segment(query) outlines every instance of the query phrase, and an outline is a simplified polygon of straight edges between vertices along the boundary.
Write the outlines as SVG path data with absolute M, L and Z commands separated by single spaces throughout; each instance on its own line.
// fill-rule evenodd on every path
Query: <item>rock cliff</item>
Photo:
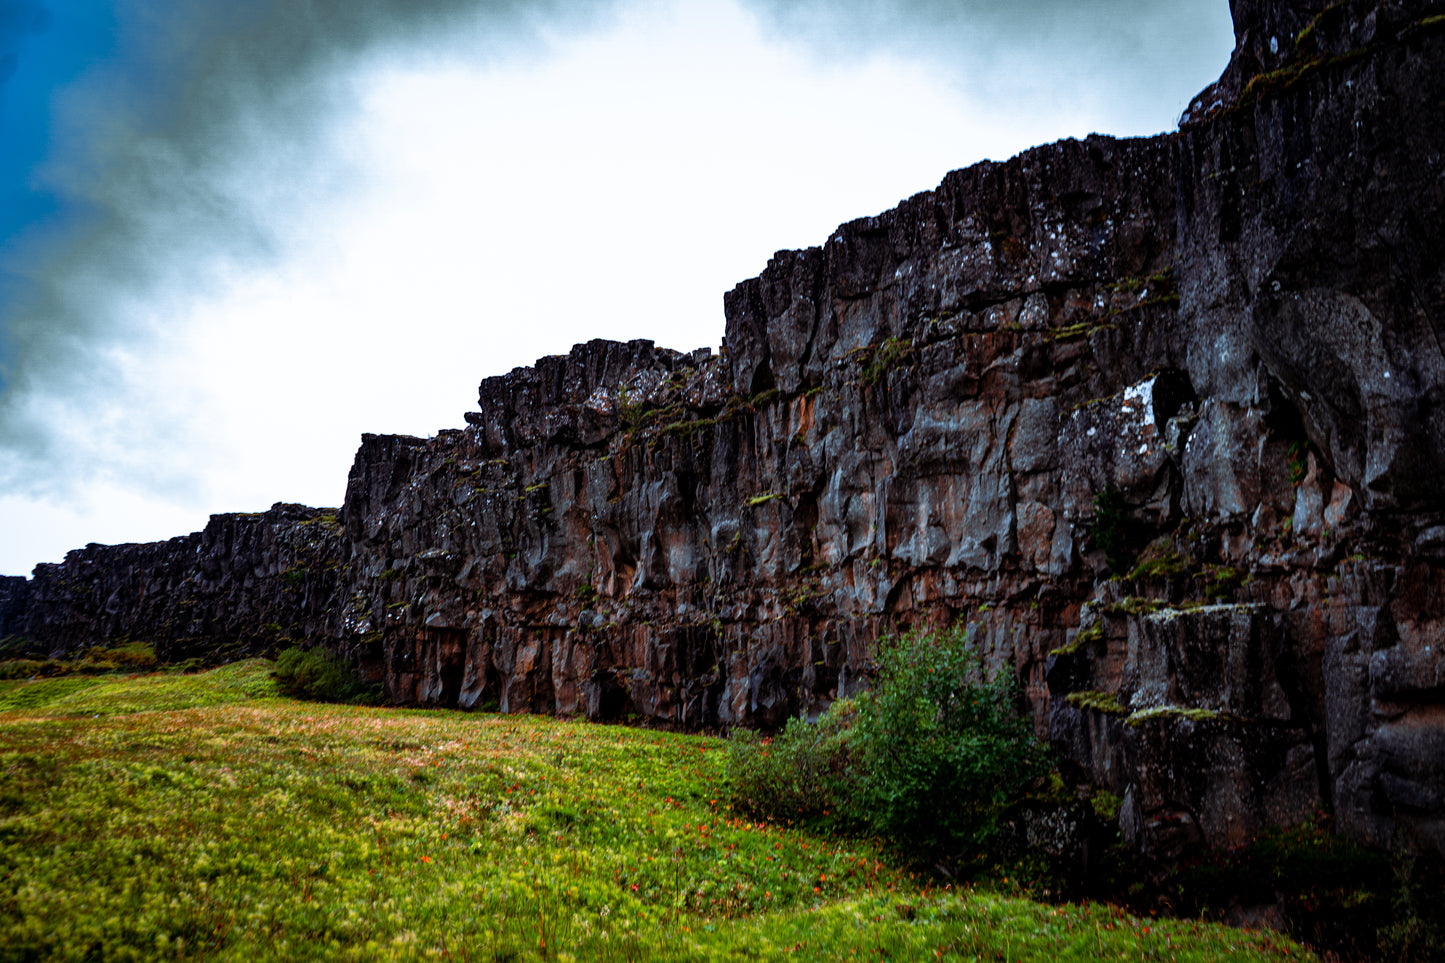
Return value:
M 58 657 L 92 645 L 132 639 L 152 642 L 159 659 L 173 662 L 202 656 L 213 660 L 265 653 L 285 639 L 326 638 L 330 630 L 338 584 L 341 527 L 334 511 L 279 503 L 267 512 L 215 515 L 203 531 L 153 544 L 91 545 L 69 552 L 62 563 L 37 565 L 24 594 L 24 619 L 12 619 L 6 631 L 21 634 Z M 0 593 L 0 618 L 5 610 L 5 596 Z
M 22 577 L 0 576 L 0 640 L 24 632 L 29 592 L 29 581 Z
M 286 636 L 340 649 L 400 703 L 565 713 L 683 727 L 774 726 L 867 684 L 876 639 L 910 627 L 968 619 L 991 666 L 1020 676 L 1032 711 L 1073 778 L 1119 794 L 1122 829 L 1142 852 L 1166 857 L 1189 845 L 1236 846 L 1262 829 L 1332 809 L 1340 832 L 1370 845 L 1445 850 L 1445 413 L 1445 70 L 1445 19 L 1437 4 L 1236 0 L 1237 49 L 1221 80 L 1192 103 L 1178 132 L 1150 139 L 1065 141 L 957 172 L 887 213 L 842 225 L 822 247 L 784 252 L 725 297 L 726 334 L 720 354 L 595 341 L 484 382 L 465 426 L 428 439 L 365 435 L 338 515 L 283 505 L 261 516 L 216 516 L 204 532 L 152 546 L 87 547 L 21 585 L 0 585 L 0 619 L 59 649 L 122 635 L 151 638 L 172 658 L 224 644 L 262 650 Z
M 1173 214 L 1165 143 L 1097 140 L 1044 147 L 1008 162 L 965 170 L 885 215 L 844 225 L 824 248 L 778 254 L 761 277 L 740 285 L 726 297 L 727 333 L 722 356 L 598 342 L 483 383 L 470 427 L 429 440 L 366 437 L 350 479 L 345 508 L 351 600 L 342 629 L 354 656 L 378 667 L 398 701 L 467 705 L 494 698 L 501 708 L 643 718 L 681 726 L 776 725 L 799 711 L 816 711 L 867 676 L 869 648 L 881 632 L 995 607 L 981 622 L 992 657 L 1030 675 L 1042 706 L 1044 655 L 1065 641 L 1090 577 L 1078 564 L 1068 513 L 1090 508 L 1065 501 L 1056 439 L 1061 411 L 1146 375 L 1168 352 L 1154 337 L 1172 313 Z

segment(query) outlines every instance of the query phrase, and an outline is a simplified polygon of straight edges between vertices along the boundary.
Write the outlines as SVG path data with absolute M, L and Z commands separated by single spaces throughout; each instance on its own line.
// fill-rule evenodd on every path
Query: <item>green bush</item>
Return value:
M 317 701 L 362 704 L 374 704 L 380 701 L 380 687 L 369 686 L 358 677 L 350 665 L 343 659 L 320 647 L 307 649 L 293 648 L 282 651 L 278 656 L 275 664 L 274 675 L 286 693 L 295 697 Z
M 1018 709 L 1018 688 L 1010 673 L 1002 672 L 990 678 L 962 626 L 934 633 L 912 633 L 880 643 L 877 680 L 873 690 L 861 697 L 851 743 L 857 760 L 859 780 L 856 804 L 872 829 L 927 851 L 957 853 L 984 848 L 996 834 L 1004 809 L 1023 795 L 1029 783 L 1048 770 L 1045 750 Z
M 1094 505 L 1095 513 L 1088 527 L 1091 544 L 1105 554 L 1110 571 L 1122 574 L 1130 569 L 1133 552 L 1133 544 L 1127 512 L 1127 504 L 1119 491 L 1111 486 L 1096 496 Z
M 996 835 L 1003 814 L 1048 767 L 1045 750 L 1019 712 L 1017 686 L 1006 672 L 990 679 L 962 626 L 939 632 L 910 634 L 881 642 L 874 688 L 854 700 L 840 701 L 814 724 L 795 718 L 770 741 L 744 730 L 735 730 L 729 741 L 729 787 L 735 809 L 783 820 L 829 813 L 929 855 L 970 855 L 987 847 Z
M 105 647 L 97 647 L 87 650 L 78 658 L 77 671 L 93 673 L 142 673 L 155 671 L 159 665 L 151 644 L 144 642 L 129 642 Z
M 800 717 L 789 720 L 784 729 L 772 738 L 763 738 L 752 730 L 736 729 L 730 734 L 726 773 L 734 809 L 756 816 L 791 819 L 833 814 L 839 807 L 839 800 L 847 797 L 847 785 L 851 776 L 851 757 L 848 745 L 852 724 L 856 716 L 856 703 L 845 699 L 836 702 L 813 724 Z
M 58 660 L 44 659 L 15 659 L 0 662 L 0 680 L 40 678 L 63 674 L 66 669 L 66 664 Z
M 159 666 L 150 643 L 130 642 L 106 647 L 93 647 L 61 659 L 53 659 L 40 657 L 0 660 L 0 679 L 42 678 L 74 674 L 137 674 L 155 671 Z M 24 651 L 13 647 L 9 651 Z

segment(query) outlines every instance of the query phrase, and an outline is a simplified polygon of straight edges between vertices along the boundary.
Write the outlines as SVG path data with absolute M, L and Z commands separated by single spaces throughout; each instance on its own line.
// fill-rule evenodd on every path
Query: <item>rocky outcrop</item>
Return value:
M 1238 596 L 1267 607 L 1259 618 L 1279 622 L 1275 667 L 1290 710 L 1241 714 L 1266 724 L 1286 719 L 1309 739 L 1321 798 L 1345 833 L 1379 846 L 1397 842 L 1445 850 L 1442 689 L 1438 685 L 1442 571 L 1431 543 L 1445 510 L 1445 422 L 1440 411 L 1445 369 L 1440 313 L 1445 305 L 1445 155 L 1444 18 L 1431 3 L 1254 4 L 1237 4 L 1239 93 L 1230 103 L 1185 121 L 1177 145 L 1180 325 L 1188 340 L 1186 372 L 1202 403 L 1182 461 L 1192 520 L 1217 536 L 1220 560 L 1252 578 Z M 1302 774 L 1307 746 L 1289 747 Z M 1273 805 L 1260 805 L 1261 820 L 1275 822 Z
M 483 383 L 471 426 L 428 440 L 367 437 L 351 474 L 345 510 L 353 600 L 344 629 L 356 656 L 377 669 L 399 701 L 465 705 L 494 700 L 501 708 L 643 718 L 677 726 L 778 725 L 790 714 L 816 711 L 866 677 L 875 638 L 916 622 L 947 621 L 987 603 L 997 608 L 981 621 L 996 663 L 1010 662 L 1040 685 L 1044 653 L 1062 642 L 1082 587 L 1072 523 L 1060 508 L 1059 412 L 1168 361 L 1173 217 L 1166 142 L 1094 140 L 1041 148 L 1008 162 L 965 170 L 887 214 L 843 226 L 824 248 L 778 254 L 764 274 L 727 295 L 727 338 L 721 358 L 598 341 Z
M 45 644 L 55 658 L 95 645 L 131 638 L 152 642 L 158 657 L 169 662 L 198 657 L 214 659 L 271 651 L 286 640 L 324 639 L 329 631 L 338 581 L 341 530 L 334 511 L 279 503 L 264 513 L 214 515 L 203 531 L 157 543 L 106 546 L 95 544 L 70 552 L 61 564 L 39 564 L 29 585 L 24 629 L 31 642 Z
M 819 248 L 781 253 L 725 297 L 726 335 L 720 354 L 596 341 L 484 382 L 465 426 L 428 439 L 365 435 L 338 517 L 282 505 L 258 519 L 218 515 L 204 533 L 155 546 L 88 547 L 28 585 L 27 634 L 66 645 L 137 632 L 180 654 L 233 639 L 260 649 L 278 635 L 323 640 L 344 652 L 399 703 L 545 712 L 682 727 L 775 726 L 866 685 L 877 639 L 910 627 L 968 620 L 990 665 L 1021 677 L 1029 706 L 1072 779 L 1119 795 L 1121 827 L 1141 851 L 1167 858 L 1192 845 L 1235 846 L 1262 830 L 1330 809 L 1341 832 L 1372 845 L 1445 851 L 1445 666 L 1438 653 L 1445 613 L 1445 424 L 1439 411 L 1445 364 L 1437 316 L 1445 303 L 1444 19 L 1429 5 L 1241 1 L 1233 5 L 1240 44 L 1222 79 L 1190 106 L 1178 133 L 1149 139 L 1065 141 L 957 172 L 888 213 L 844 224 Z
M 29 581 L 23 577 L 0 576 L 0 640 L 23 633 L 29 593 Z

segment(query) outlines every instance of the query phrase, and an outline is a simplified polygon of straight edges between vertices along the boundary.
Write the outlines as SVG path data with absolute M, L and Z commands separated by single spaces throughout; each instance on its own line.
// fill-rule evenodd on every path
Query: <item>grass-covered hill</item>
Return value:
M 1104 904 L 1049 906 L 999 888 L 954 888 L 910 874 L 906 864 L 879 844 L 742 819 L 729 808 L 724 790 L 725 743 L 717 739 L 531 717 L 412 711 L 297 702 L 279 695 L 269 661 L 253 660 L 194 675 L 78 676 L 0 683 L 0 960 L 302 959 L 411 960 L 766 960 L 911 959 L 1066 960 L 1280 960 L 1310 957 L 1283 937 L 1188 921 L 1134 918 Z

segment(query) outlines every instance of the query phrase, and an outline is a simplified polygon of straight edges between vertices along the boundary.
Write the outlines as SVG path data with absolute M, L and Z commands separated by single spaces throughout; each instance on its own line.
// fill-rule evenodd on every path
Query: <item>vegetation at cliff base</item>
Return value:
M 16 679 L 39 678 L 61 675 L 96 675 L 153 671 L 160 667 L 150 644 L 137 642 L 95 647 L 83 651 L 68 659 L 54 659 L 33 651 L 24 639 L 14 638 L 0 641 L 0 679 Z
M 949 856 L 960 848 L 982 848 L 996 835 L 1003 810 L 1049 769 L 1044 748 L 1019 710 L 1021 701 L 1011 670 L 989 675 L 963 625 L 936 632 L 906 635 L 880 644 L 875 688 L 861 696 L 853 750 L 859 762 L 858 799 L 862 815 L 874 831 L 930 853 Z
M 840 824 L 860 828 L 895 842 L 928 861 L 955 862 L 983 852 L 996 839 L 1005 810 L 1049 771 L 1045 750 L 1018 709 L 1019 692 L 1010 672 L 988 674 L 964 625 L 942 630 L 910 633 L 880 642 L 874 686 L 855 699 L 837 701 L 814 725 L 795 718 L 770 741 L 746 731 L 734 731 L 729 742 L 729 788 L 734 806 L 756 814 L 783 819 L 827 815 Z
M 1009 959 L 1285 960 L 1309 957 L 1284 938 L 1189 921 L 1141 919 L 1102 904 L 1051 906 L 1030 902 L 1011 889 L 938 886 L 868 839 L 834 837 L 757 819 L 730 808 L 722 793 L 727 748 L 719 739 L 531 717 L 388 709 L 298 701 L 282 696 L 270 662 L 254 660 L 199 674 L 0 682 L 0 960 L 666 960 Z
M 378 704 L 382 698 L 381 686 L 369 685 L 359 678 L 352 666 L 339 656 L 322 647 L 306 649 L 295 647 L 281 651 L 276 658 L 274 674 L 285 694 L 308 700 L 357 704 Z

